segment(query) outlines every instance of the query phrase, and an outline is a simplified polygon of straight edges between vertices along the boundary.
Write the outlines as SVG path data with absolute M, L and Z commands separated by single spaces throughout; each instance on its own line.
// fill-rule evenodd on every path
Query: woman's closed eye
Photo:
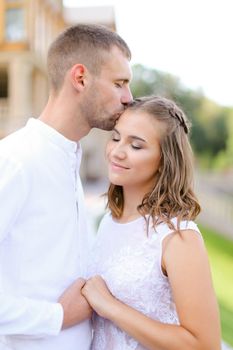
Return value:
M 114 131 L 113 132 L 111 136 L 111 141 L 117 142 L 120 141 L 120 135 Z
M 120 141 L 120 139 L 116 137 L 112 137 L 111 141 L 118 142 Z
M 142 149 L 141 145 L 133 143 L 132 142 L 131 147 L 135 150 L 137 150 Z

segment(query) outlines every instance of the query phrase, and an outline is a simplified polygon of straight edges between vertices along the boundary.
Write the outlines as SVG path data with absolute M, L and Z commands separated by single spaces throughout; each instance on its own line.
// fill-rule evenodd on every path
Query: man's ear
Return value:
M 81 91 L 85 88 L 86 84 L 86 79 L 88 74 L 86 66 L 82 64 L 76 64 L 71 68 L 70 73 L 71 82 L 73 86 L 77 91 Z

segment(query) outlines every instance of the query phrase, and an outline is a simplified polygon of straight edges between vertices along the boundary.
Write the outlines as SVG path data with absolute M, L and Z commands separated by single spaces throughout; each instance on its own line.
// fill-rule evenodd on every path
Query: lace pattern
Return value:
M 103 220 L 99 229 L 97 242 L 94 247 L 89 267 L 89 276 L 100 275 L 104 278 L 111 292 L 116 298 L 151 318 L 164 323 L 175 324 L 179 324 L 178 318 L 169 282 L 166 276 L 164 276 L 161 270 L 161 252 L 162 240 L 166 235 L 170 233 L 168 228 L 160 230 L 150 230 L 148 237 L 145 228 L 145 223 L 143 218 L 138 219 L 130 223 L 124 224 L 119 224 L 113 221 L 110 215 L 106 215 Z M 144 347 L 117 327 L 110 321 L 95 315 L 94 320 L 94 338 L 91 349 L 94 350 L 141 350 L 145 349 Z

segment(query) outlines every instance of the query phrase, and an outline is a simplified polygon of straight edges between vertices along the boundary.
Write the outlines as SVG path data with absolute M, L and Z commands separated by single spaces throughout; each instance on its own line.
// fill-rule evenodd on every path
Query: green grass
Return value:
M 201 231 L 203 235 L 208 253 L 213 277 L 213 281 L 219 304 L 221 318 L 222 334 L 222 338 L 229 344 L 233 346 L 233 241 L 225 238 L 221 235 L 214 231 L 205 227 L 200 227 Z

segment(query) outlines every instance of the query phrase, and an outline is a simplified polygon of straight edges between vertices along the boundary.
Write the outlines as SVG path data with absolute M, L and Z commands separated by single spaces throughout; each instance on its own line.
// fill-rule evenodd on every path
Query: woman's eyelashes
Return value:
M 142 147 L 140 145 L 132 144 L 131 143 L 131 147 L 135 150 L 140 150 Z
M 112 139 L 111 140 L 115 142 L 119 142 L 120 140 L 120 138 L 118 137 L 112 137 Z
M 129 146 L 130 144 L 130 147 L 134 150 L 138 150 L 142 148 L 140 145 L 132 143 L 128 143 Z M 111 140 L 114 142 L 119 142 L 120 140 L 120 138 L 113 137 Z
M 141 145 L 137 142 L 136 144 L 135 140 L 128 140 L 124 143 L 127 145 L 128 144 L 132 149 L 137 150 L 142 149 L 142 145 Z M 117 133 L 113 133 L 111 139 L 111 141 L 116 142 L 122 141 L 121 140 L 121 138 L 119 134 Z

